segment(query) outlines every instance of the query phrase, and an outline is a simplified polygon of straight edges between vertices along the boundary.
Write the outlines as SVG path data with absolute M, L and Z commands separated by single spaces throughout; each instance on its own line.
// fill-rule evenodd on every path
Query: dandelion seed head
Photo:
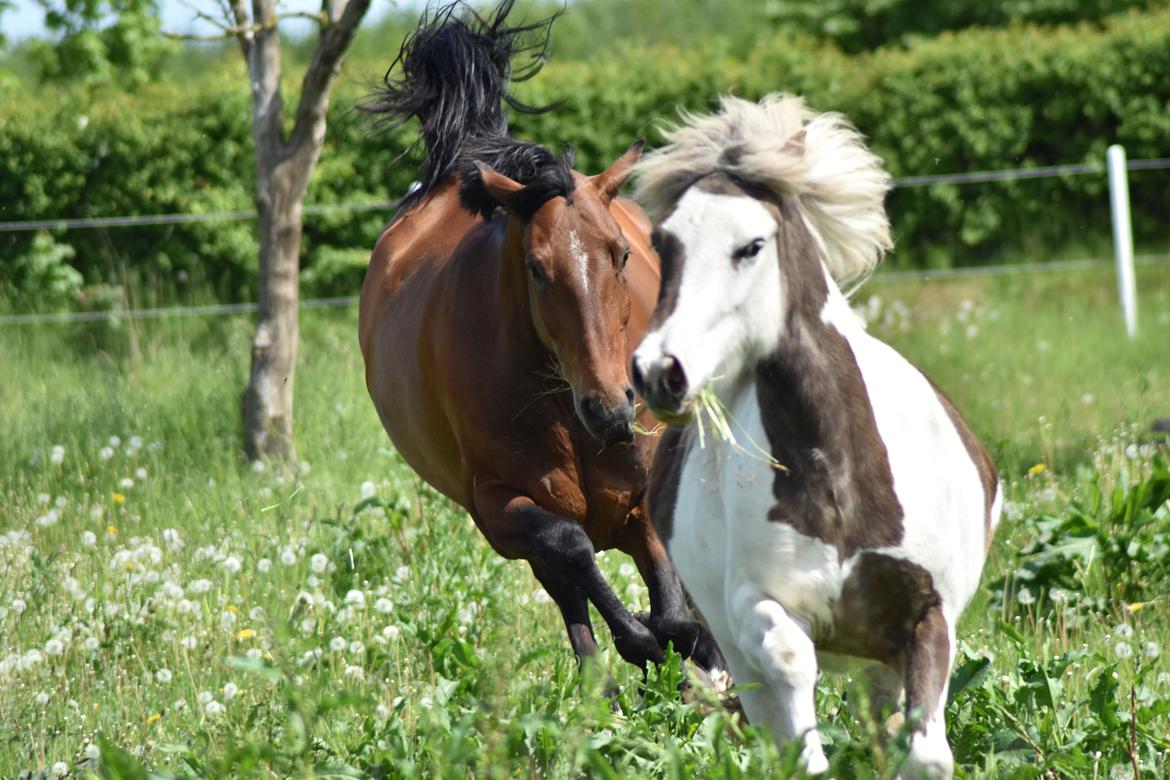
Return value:
M 1121 659 L 1126 659 L 1132 656 L 1132 648 L 1127 642 L 1117 642 L 1114 646 L 1114 652 L 1117 657 Z
M 310 568 L 315 573 L 324 573 L 327 569 L 329 565 L 329 560 L 327 556 L 322 553 L 315 553 L 310 560 Z

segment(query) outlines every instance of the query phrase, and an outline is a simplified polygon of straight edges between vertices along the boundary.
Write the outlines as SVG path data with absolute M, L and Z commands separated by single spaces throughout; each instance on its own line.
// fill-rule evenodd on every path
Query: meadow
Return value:
M 465 513 L 420 483 L 390 446 L 365 392 L 354 310 L 304 310 L 297 391 L 298 465 L 292 469 L 248 464 L 240 454 L 239 404 L 246 378 L 251 323 L 244 317 L 8 327 L 0 332 L 0 637 L 0 777 L 728 777 L 787 777 L 795 773 L 795 754 L 776 750 L 767 735 L 730 717 L 708 693 L 679 698 L 677 664 L 652 669 L 646 681 L 609 650 L 579 672 L 556 610 L 524 564 L 502 560 L 489 549 Z M 990 447 L 1003 473 L 1008 502 L 979 595 L 965 616 L 947 709 L 960 777 L 1166 777 L 1170 771 L 1170 480 L 1166 437 L 1149 432 L 1153 421 L 1170 415 L 1170 266 L 1139 267 L 1141 334 L 1125 340 L 1109 273 L 1103 269 L 931 282 L 873 279 L 854 298 L 873 331 L 904 351 L 947 391 Z M 818 701 L 835 777 L 893 777 L 905 749 L 905 733 L 883 742 L 878 724 L 851 720 L 845 701 L 865 692 L 825 676 Z M 602 553 L 602 570 L 633 608 L 646 609 L 646 593 L 628 558 Z M 615 705 L 600 695 L 610 673 L 621 686 Z

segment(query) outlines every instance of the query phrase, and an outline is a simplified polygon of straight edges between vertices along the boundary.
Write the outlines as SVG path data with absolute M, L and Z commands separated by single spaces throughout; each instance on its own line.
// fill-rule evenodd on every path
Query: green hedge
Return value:
M 563 101 L 553 113 L 513 118 L 513 133 L 555 147 L 576 145 L 581 170 L 600 171 L 639 135 L 658 143 L 658 127 L 681 107 L 704 112 L 723 91 L 753 98 L 775 89 L 803 93 L 816 109 L 843 111 L 859 126 L 896 177 L 1101 160 L 1109 143 L 1123 143 L 1131 158 L 1170 156 L 1170 10 L 1119 17 L 1102 27 L 1017 28 L 946 35 L 909 49 L 882 50 L 856 58 L 796 37 L 772 37 L 743 52 L 715 39 L 701 49 L 629 48 L 593 62 L 556 62 L 517 90 L 525 101 Z M 173 212 L 205 212 L 251 208 L 253 165 L 248 98 L 241 68 L 233 59 L 195 88 L 154 85 L 131 94 L 49 91 L 33 97 L 0 82 L 0 176 L 0 221 Z M 152 300 L 182 298 L 188 289 L 211 290 L 219 298 L 244 299 L 253 295 L 256 251 L 255 224 L 247 221 L 122 229 L 54 231 L 51 236 L 0 232 L 0 298 L 8 309 L 69 302 L 69 284 L 128 283 Z M 949 266 L 1030 255 L 1040 259 L 1107 240 L 1110 226 L 1103 174 L 991 184 L 899 189 L 888 200 L 899 247 L 890 262 L 899 267 Z M 354 60 L 334 101 L 329 138 L 309 192 L 309 204 L 388 200 L 406 191 L 418 167 L 411 129 L 377 136 L 353 108 L 386 63 Z M 367 254 L 390 214 L 379 212 L 336 213 L 306 217 L 304 270 L 308 293 L 354 292 Z M 1139 246 L 1166 242 L 1170 210 L 1164 171 L 1132 174 L 1135 237 Z M 79 272 L 59 274 L 64 263 Z

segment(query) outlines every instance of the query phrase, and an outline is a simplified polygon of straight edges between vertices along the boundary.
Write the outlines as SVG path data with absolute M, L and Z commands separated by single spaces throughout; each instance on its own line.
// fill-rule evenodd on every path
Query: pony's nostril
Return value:
M 680 396 L 684 394 L 687 386 L 685 373 L 681 365 L 677 359 L 672 356 L 667 356 L 664 361 L 664 379 L 666 388 L 673 396 Z
M 636 358 L 631 361 L 631 377 L 635 386 L 641 390 L 645 388 L 645 378 Z
M 626 387 L 625 394 L 628 404 L 633 407 L 636 398 L 634 389 L 631 387 Z

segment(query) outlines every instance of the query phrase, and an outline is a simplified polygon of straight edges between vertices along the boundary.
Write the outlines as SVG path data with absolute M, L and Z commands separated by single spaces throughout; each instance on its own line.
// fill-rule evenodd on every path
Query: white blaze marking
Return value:
M 589 286 L 588 265 L 588 256 L 584 249 L 576 230 L 571 230 L 569 238 L 569 248 L 570 254 L 580 267 L 583 292 L 587 294 Z

